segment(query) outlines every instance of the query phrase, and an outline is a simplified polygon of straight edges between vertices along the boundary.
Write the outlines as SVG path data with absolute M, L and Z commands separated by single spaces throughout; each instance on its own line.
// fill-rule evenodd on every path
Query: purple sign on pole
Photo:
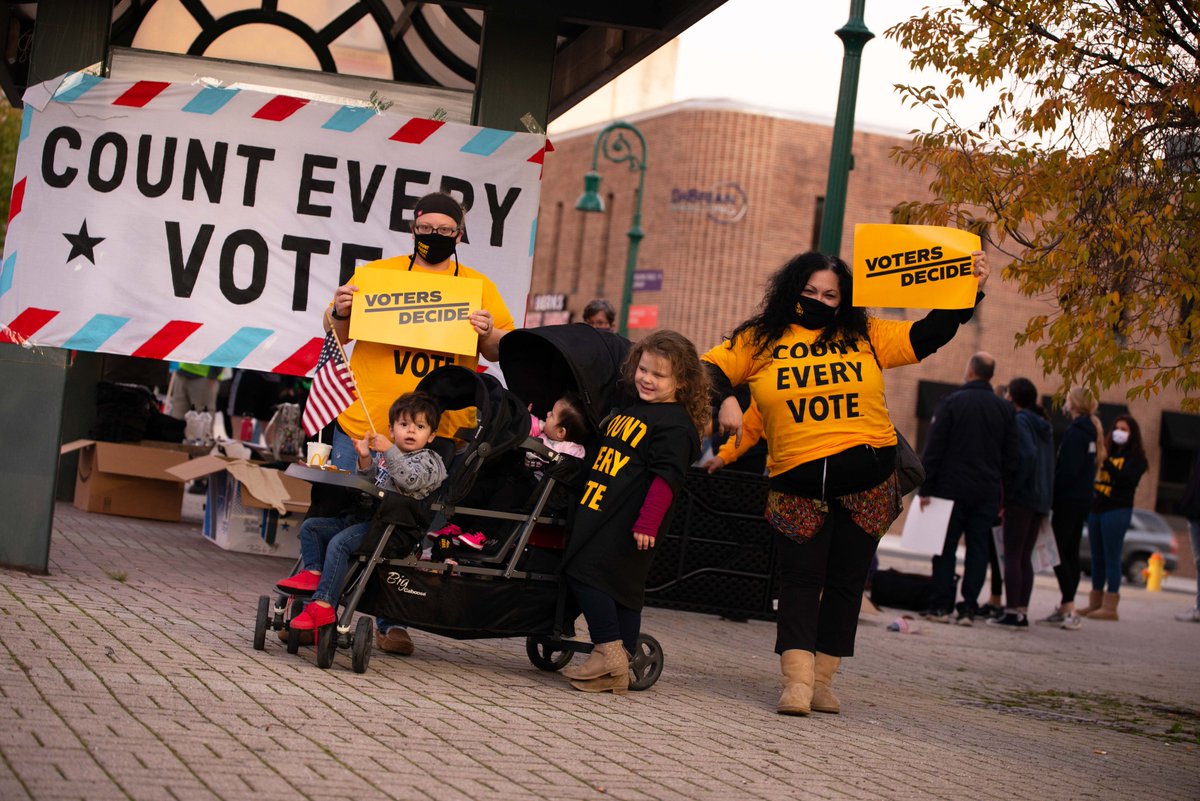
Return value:
M 632 290 L 637 292 L 646 291 L 661 291 L 663 280 L 663 270 L 635 270 L 633 273 Z

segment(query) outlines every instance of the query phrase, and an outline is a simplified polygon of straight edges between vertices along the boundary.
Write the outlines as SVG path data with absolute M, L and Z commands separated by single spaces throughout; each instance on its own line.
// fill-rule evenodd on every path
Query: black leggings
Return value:
M 776 538 L 781 568 L 781 583 L 778 611 L 776 653 L 796 648 L 845 658 L 853 655 L 858 619 L 866 577 L 879 541 L 855 524 L 846 510 L 835 501 L 829 504 L 829 513 L 822 528 L 806 543 L 800 544 L 782 535 Z
M 603 591 L 572 578 L 568 578 L 570 586 L 587 623 L 592 643 L 597 644 L 621 640 L 629 654 L 635 653 L 640 630 L 641 610 L 630 609 L 619 604 L 609 595 Z
M 1083 529 L 1088 517 L 1089 507 L 1063 504 L 1054 507 L 1051 522 L 1059 555 L 1060 562 L 1054 569 L 1060 589 L 1062 605 L 1074 602 L 1081 575 L 1080 548 Z

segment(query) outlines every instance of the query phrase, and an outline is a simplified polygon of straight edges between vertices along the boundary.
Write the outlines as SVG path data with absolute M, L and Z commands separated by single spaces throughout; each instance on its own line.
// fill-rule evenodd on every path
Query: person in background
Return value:
M 1037 622 L 1048 625 L 1058 625 L 1065 630 L 1079 630 L 1082 626 L 1081 617 L 1076 610 L 1075 598 L 1081 576 L 1080 543 L 1094 495 L 1093 485 L 1097 468 L 1103 463 L 1106 454 L 1100 436 L 1102 426 L 1096 414 L 1097 400 L 1088 390 L 1077 387 L 1067 392 L 1066 411 L 1072 419 L 1063 435 L 1056 459 L 1054 482 L 1054 496 L 1051 520 L 1060 561 L 1054 568 L 1061 595 L 1060 603 L 1049 616 Z M 1102 592 L 1094 591 L 1087 610 L 1100 607 Z
M 1200 622 L 1200 451 L 1198 451 L 1191 469 L 1191 473 L 1179 506 L 1180 513 L 1188 520 L 1192 554 L 1195 561 L 1197 589 L 1194 607 L 1174 617 L 1182 622 Z
M 742 436 L 743 414 L 732 389 L 746 383 L 761 414 L 768 447 L 769 491 L 765 516 L 775 530 L 781 573 L 776 644 L 784 686 L 776 710 L 779 714 L 839 713 L 841 706 L 830 685 L 843 657 L 853 656 L 864 586 L 878 543 L 902 509 L 896 466 L 897 435 L 885 402 L 884 370 L 919 362 L 950 341 L 975 310 L 934 310 L 918 321 L 883 320 L 852 304 L 852 271 L 842 259 L 811 251 L 793 258 L 772 276 L 759 312 L 737 326 L 726 341 L 703 354 L 719 397 L 721 434 L 736 433 L 735 446 Z M 973 252 L 973 269 L 981 291 L 990 273 L 986 255 Z M 833 390 L 823 382 L 782 380 L 818 372 L 841 376 Z
M 587 304 L 583 312 L 583 322 L 599 330 L 613 331 L 616 321 L 616 312 L 614 307 L 607 299 L 597 298 Z
M 1137 486 L 1148 465 L 1138 423 L 1130 415 L 1121 415 L 1116 419 L 1105 443 L 1106 457 L 1097 472 L 1094 485 L 1095 495 L 1088 521 L 1089 542 L 1092 560 L 1092 598 L 1102 591 L 1100 607 L 1081 610 L 1080 614 L 1095 620 L 1118 620 L 1124 539 L 1130 525 Z
M 995 359 L 983 351 L 970 357 L 965 373 L 965 383 L 940 401 L 934 415 L 922 458 L 927 474 L 919 493 L 922 506 L 930 496 L 954 501 L 942 553 L 933 557 L 930 607 L 924 617 L 936 622 L 956 624 L 970 626 L 979 614 L 977 602 L 984 583 L 992 530 L 999 513 L 1002 495 L 1016 468 L 1017 444 L 1013 407 L 993 391 L 990 382 L 995 370 Z M 956 608 L 954 598 L 957 543 L 965 537 L 966 552 L 961 600 Z
M 410 255 L 381 259 L 363 267 L 478 279 L 483 283 L 482 307 L 471 311 L 468 319 L 478 338 L 477 355 L 450 354 L 366 341 L 357 342 L 348 362 L 363 402 L 351 404 L 337 419 L 331 439 L 331 463 L 342 470 L 354 470 L 359 456 L 354 445 L 369 433 L 369 422 L 364 408 L 370 410 L 370 421 L 378 425 L 387 419 L 388 407 L 397 396 L 414 390 L 422 377 L 439 365 L 454 364 L 475 370 L 479 355 L 493 361 L 498 359 L 500 339 L 516 326 L 495 284 L 482 274 L 458 262 L 457 247 L 465 232 L 465 211 L 461 204 L 447 193 L 434 192 L 417 200 L 412 225 L 413 249 Z M 325 331 L 334 330 L 343 344 L 348 343 L 350 314 L 358 287 L 352 277 L 348 283 L 338 287 L 324 320 Z M 406 655 L 413 653 L 413 642 L 405 629 L 380 617 L 376 643 L 385 652 Z M 451 438 L 460 427 L 474 427 L 474 409 L 449 411 L 442 414 L 438 433 Z
M 1003 617 L 987 619 L 987 624 L 1015 629 L 1028 629 L 1028 605 L 1032 593 L 1034 576 L 1032 556 L 1041 527 L 1051 509 L 1053 494 L 1054 458 L 1052 427 L 1037 400 L 1037 391 L 1033 383 L 1025 378 L 1016 378 L 1008 384 L 1009 397 L 1017 411 L 1015 417 L 1018 447 L 1017 467 L 1013 480 L 1005 491 L 1003 534 L 1007 603 Z

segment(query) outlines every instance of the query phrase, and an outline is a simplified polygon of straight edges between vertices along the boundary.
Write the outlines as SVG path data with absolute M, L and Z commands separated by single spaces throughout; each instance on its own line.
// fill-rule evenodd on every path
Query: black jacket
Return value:
M 1064 433 L 1058 452 L 1054 480 L 1054 506 L 1069 506 L 1084 509 L 1090 508 L 1093 498 L 1093 486 L 1096 470 L 1096 446 L 1098 433 L 1089 415 L 1082 415 L 1073 419 Z
M 963 502 L 1000 501 L 1003 486 L 1011 484 L 1017 461 L 1017 443 L 1013 406 L 995 394 L 989 382 L 982 380 L 968 382 L 942 399 L 936 410 L 922 457 L 927 479 L 918 492 L 922 496 L 934 496 Z

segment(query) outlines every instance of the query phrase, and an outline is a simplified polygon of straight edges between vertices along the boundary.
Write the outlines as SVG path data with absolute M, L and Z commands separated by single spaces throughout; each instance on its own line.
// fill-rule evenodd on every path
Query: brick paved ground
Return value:
M 291 566 L 283 560 L 222 552 L 199 537 L 195 523 L 161 524 L 90 514 L 59 505 L 48 577 L 0 570 L 0 799 L 480 799 L 484 798 L 623 799 L 1200 799 L 1199 687 L 1200 627 L 1170 619 L 1191 601 L 1187 594 L 1127 591 L 1118 624 L 1089 623 L 1080 633 L 1040 628 L 1025 633 L 926 624 L 913 636 L 885 631 L 894 613 L 863 619 L 858 652 L 838 677 L 843 715 L 788 719 L 773 713 L 779 687 L 771 624 L 729 622 L 702 615 L 647 609 L 645 630 L 661 639 L 668 660 L 661 682 L 648 692 L 598 697 L 570 691 L 560 677 L 533 669 L 519 640 L 457 642 L 416 632 L 418 652 L 409 658 L 375 654 L 365 675 L 353 674 L 345 651 L 328 672 L 316 669 L 310 647 L 291 657 L 275 639 L 260 653 L 250 647 L 255 600 Z M 1040 612 L 1056 601 L 1050 582 L 1040 577 L 1033 601 Z

